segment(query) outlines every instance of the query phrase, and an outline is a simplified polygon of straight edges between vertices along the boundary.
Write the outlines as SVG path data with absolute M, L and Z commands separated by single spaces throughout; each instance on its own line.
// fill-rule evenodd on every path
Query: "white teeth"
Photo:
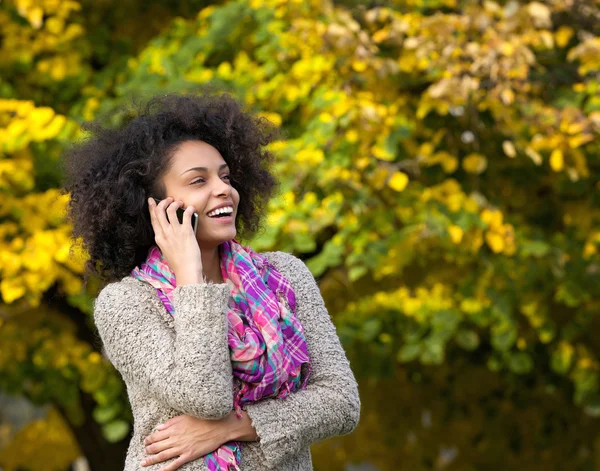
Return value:
M 217 209 L 209 213 L 208 214 L 209 217 L 215 216 L 219 214 L 227 213 L 229 214 L 233 213 L 233 209 L 230 205 L 230 207 L 225 207 Z

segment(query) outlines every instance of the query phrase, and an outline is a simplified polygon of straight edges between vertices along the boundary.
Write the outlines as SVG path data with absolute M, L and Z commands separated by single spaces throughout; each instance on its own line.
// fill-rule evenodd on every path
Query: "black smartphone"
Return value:
M 198 215 L 195 211 L 192 215 L 191 222 L 193 229 L 194 233 L 198 232 L 197 231 L 198 219 Z M 183 221 L 184 209 L 180 208 L 179 207 L 176 211 L 177 216 L 180 223 L 183 224 Z M 157 205 L 162 200 L 158 200 L 155 198 L 153 198 L 155 201 Z M 168 221 L 168 213 L 165 212 L 167 219 Z

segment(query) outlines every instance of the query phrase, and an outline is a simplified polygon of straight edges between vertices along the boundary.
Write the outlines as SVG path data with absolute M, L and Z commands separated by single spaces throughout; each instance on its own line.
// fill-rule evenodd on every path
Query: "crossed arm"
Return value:
M 304 328 L 308 351 L 313 367 L 306 389 L 293 393 L 284 400 L 268 399 L 246 405 L 242 422 L 232 414 L 232 397 L 231 366 L 227 341 L 227 323 L 223 312 L 229 293 L 227 285 L 185 285 L 174 289 L 175 329 L 170 328 L 156 315 L 147 314 L 140 319 L 140 309 L 135 307 L 136 299 L 126 293 L 101 293 L 96 303 L 95 319 L 109 357 L 127 380 L 139 384 L 160 400 L 189 418 L 174 417 L 165 425 L 170 429 L 174 422 L 195 423 L 196 431 L 219 423 L 222 427 L 214 431 L 215 440 L 203 445 L 211 449 L 231 440 L 258 440 L 268 468 L 278 469 L 288 460 L 293 460 L 300 450 L 318 440 L 351 432 L 359 420 L 360 406 L 357 385 L 314 278 L 304 263 L 294 256 L 280 252 L 273 263 L 290 281 L 297 297 L 297 315 Z M 151 453 L 155 448 L 152 440 L 159 436 L 158 432 L 146 440 Z M 199 441 L 196 450 L 202 448 Z

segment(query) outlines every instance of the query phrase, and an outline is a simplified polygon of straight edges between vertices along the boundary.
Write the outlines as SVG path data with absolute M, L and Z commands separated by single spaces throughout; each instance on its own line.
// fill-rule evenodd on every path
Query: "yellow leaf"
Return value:
M 587 260 L 588 259 L 597 252 L 596 245 L 590 242 L 587 242 L 584 247 L 583 254 L 583 258 Z
M 497 210 L 492 210 L 486 209 L 482 211 L 481 216 L 482 221 L 489 225 L 491 227 L 498 227 L 502 225 L 503 215 L 501 211 Z
M 31 133 L 39 140 L 44 140 L 53 138 L 60 132 L 67 122 L 67 118 L 63 115 L 56 115 L 52 121 L 42 129 L 35 133 Z
M 47 30 L 52 33 L 56 35 L 58 35 L 64 28 L 64 20 L 55 16 L 53 16 L 48 19 L 45 24 Z
M 550 157 L 550 165 L 552 169 L 556 172 L 560 172 L 564 167 L 564 159 L 563 152 L 559 149 L 554 149 Z
M 458 159 L 453 156 L 450 155 L 445 153 L 442 159 L 441 160 L 441 164 L 443 168 L 444 172 L 449 174 L 455 172 L 458 166 Z
M 466 156 L 463 160 L 462 165 L 464 170 L 470 173 L 476 174 L 480 174 L 486 170 L 487 166 L 487 160 L 482 154 L 473 153 Z
M 325 156 L 323 151 L 320 149 L 314 149 L 306 148 L 308 149 L 303 149 L 296 154 L 296 158 L 298 162 L 305 163 L 310 166 L 315 166 L 319 164 L 323 161 Z
M 40 29 L 43 23 L 43 17 L 44 13 L 42 8 L 38 7 L 34 7 L 29 10 L 26 14 L 27 18 L 34 29 Z
M 26 293 L 26 288 L 23 279 L 18 277 L 4 278 L 0 284 L 0 290 L 3 299 L 6 304 L 9 304 L 21 297 Z
M 324 112 L 319 115 L 319 119 L 321 122 L 328 123 L 332 121 L 333 119 L 332 115 L 328 113 Z
M 216 6 L 212 5 L 202 9 L 198 14 L 197 17 L 199 19 L 204 19 L 210 17 L 213 13 L 216 8 Z M 250 2 L 252 8 L 258 8 L 262 5 L 262 1 L 256 1 L 254 0 Z
M 363 61 L 358 60 L 354 60 L 352 63 L 352 68 L 357 72 L 364 72 L 367 68 L 367 63 Z
M 448 231 L 451 239 L 453 243 L 458 245 L 462 241 L 464 233 L 464 232 L 459 226 L 455 225 L 452 225 L 448 227 Z
M 389 152 L 385 149 L 382 147 L 378 145 L 374 145 L 371 149 L 372 152 L 374 156 L 381 160 L 389 161 L 393 161 L 395 157 L 395 155 Z
M 356 167 L 360 170 L 362 170 L 367 167 L 371 160 L 367 157 L 362 157 L 360 158 L 359 158 L 355 161 Z
M 504 240 L 502 236 L 495 232 L 487 232 L 485 236 L 486 242 L 490 248 L 494 253 L 500 253 L 504 250 L 505 244 Z
M 514 53 L 514 46 L 510 43 L 508 42 L 504 42 L 500 47 L 500 51 L 506 56 L 512 56 Z
M 593 140 L 593 136 L 590 134 L 578 134 L 576 135 L 568 138 L 568 144 L 570 148 L 575 149 L 586 143 L 587 143 Z
M 573 122 L 567 125 L 566 133 L 567 131 L 567 133 L 572 135 L 577 134 L 583 131 L 585 127 L 585 122 L 579 121 L 577 122 Z
M 537 165 L 541 165 L 542 161 L 542 158 L 539 153 L 534 150 L 533 148 L 529 147 L 525 148 L 525 152 L 530 159 Z
M 559 47 L 565 47 L 573 35 L 573 28 L 566 26 L 561 26 L 555 34 L 556 43 L 557 43 Z
M 408 176 L 402 172 L 396 171 L 392 176 L 388 182 L 388 186 L 394 190 L 398 192 L 403 191 L 406 187 L 409 181 Z
M 353 143 L 357 142 L 359 138 L 358 132 L 356 130 L 352 129 L 351 129 L 346 132 L 345 136 L 348 142 Z
M 539 28 L 551 26 L 551 12 L 550 8 L 542 3 L 538 2 L 530 2 L 527 7 L 528 11 L 532 18 L 535 26 Z
M 384 28 L 382 29 L 377 31 L 373 34 L 372 38 L 374 42 L 379 43 L 386 40 L 389 36 L 389 30 L 388 28 Z
M 505 140 L 502 145 L 504 153 L 510 158 L 515 158 L 516 156 L 516 149 L 512 141 L 506 140 Z
M 513 103 L 515 96 L 514 92 L 510 89 L 504 89 L 500 94 L 501 99 L 504 104 L 509 105 Z
M 282 123 L 282 118 L 280 114 L 273 112 L 268 112 L 265 111 L 257 113 L 257 117 L 261 117 L 264 118 L 273 123 L 277 126 L 280 126 Z

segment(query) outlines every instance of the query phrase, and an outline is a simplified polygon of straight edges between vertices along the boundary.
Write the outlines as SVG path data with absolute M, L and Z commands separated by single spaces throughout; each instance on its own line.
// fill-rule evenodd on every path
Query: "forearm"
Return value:
M 212 402 L 211 410 L 207 410 L 195 415 L 202 418 L 219 418 L 225 416 L 233 405 L 233 389 L 230 354 L 227 339 L 227 319 L 224 310 L 229 294 L 227 286 L 202 283 L 182 286 L 174 289 L 175 327 L 177 337 L 175 358 L 180 384 L 173 385 L 182 401 L 195 400 L 201 396 L 207 399 L 199 402 Z M 205 303 L 209 299 L 214 299 L 209 303 Z
M 242 418 L 237 418 L 235 411 L 233 411 L 224 419 L 224 423 L 226 431 L 225 436 L 227 441 L 257 441 L 259 437 L 256 432 L 246 411 L 242 411 Z
M 356 427 L 360 414 L 360 402 L 357 384 L 315 280 L 305 264 L 296 258 L 289 258 L 287 262 L 281 261 L 282 273 L 288 277 L 292 283 L 297 296 L 297 316 L 304 328 L 307 348 L 312 364 L 312 372 L 309 377 L 306 389 L 294 392 L 284 399 L 268 399 L 246 404 L 246 409 L 259 438 L 261 448 L 270 467 L 277 469 L 282 463 L 296 455 L 314 442 L 333 436 L 349 433 Z
M 360 413 L 360 402 L 357 389 L 353 377 L 338 382 L 333 387 L 315 384 L 309 385 L 307 389 L 292 393 L 285 399 L 270 399 L 247 405 L 249 416 L 260 439 L 262 449 L 271 465 L 276 468 L 279 464 L 313 443 L 330 437 L 349 433 L 356 427 Z
M 164 315 L 155 310 L 156 301 L 151 300 L 150 290 L 131 289 L 131 285 L 114 284 L 106 287 L 96 300 L 94 317 L 108 357 L 130 385 L 139 384 L 150 394 L 182 413 L 196 417 L 216 419 L 224 417 L 232 409 L 233 397 L 229 351 L 227 343 L 227 325 L 225 315 L 222 311 L 228 298 L 227 288 L 216 285 L 189 285 L 178 287 L 174 295 L 175 316 L 173 329 L 160 318 Z

